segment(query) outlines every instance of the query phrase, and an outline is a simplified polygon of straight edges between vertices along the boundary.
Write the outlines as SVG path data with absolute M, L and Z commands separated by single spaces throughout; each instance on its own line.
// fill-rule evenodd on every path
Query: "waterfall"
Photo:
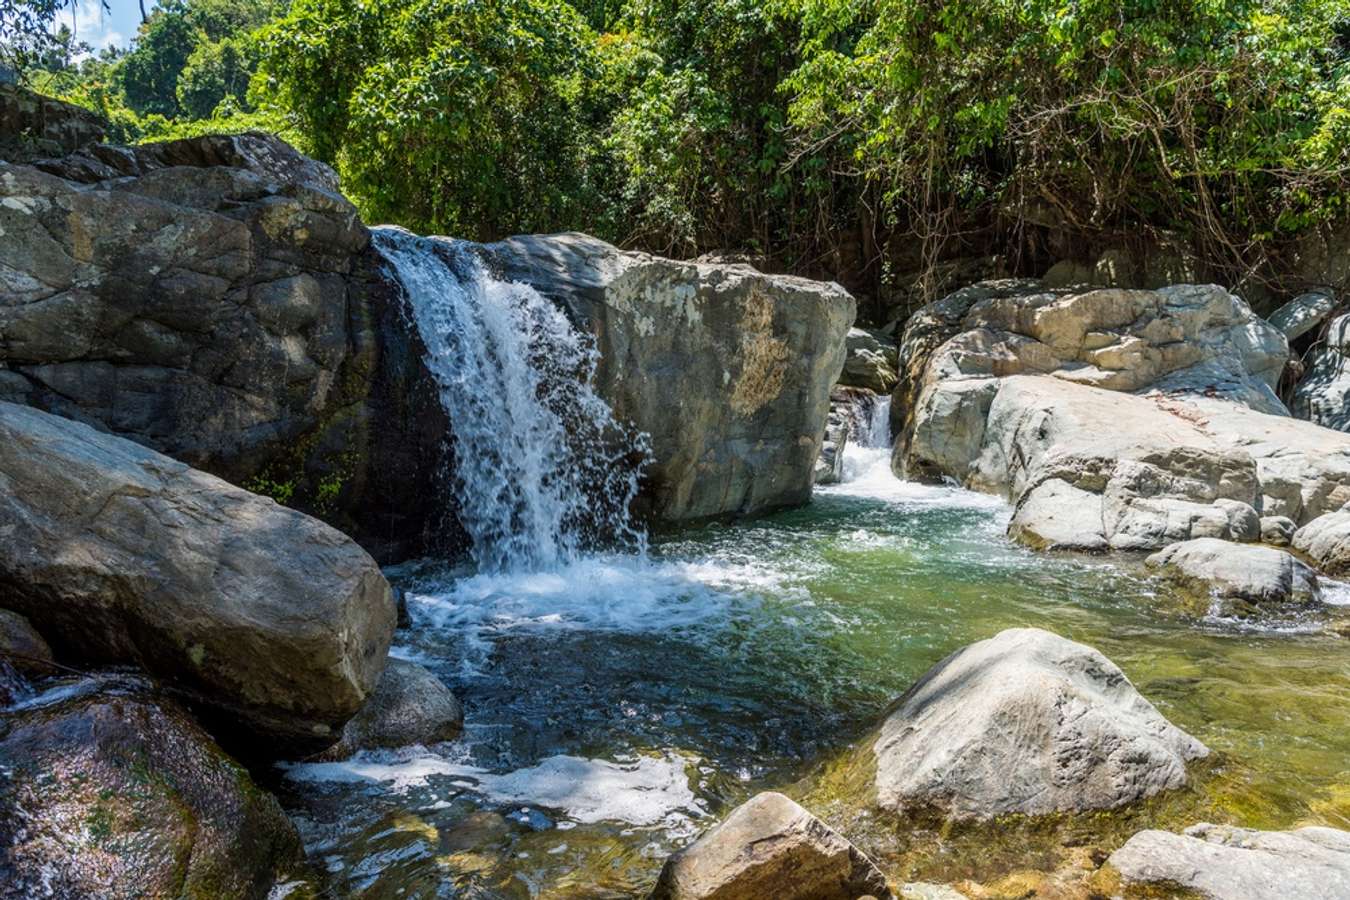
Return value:
M 494 278 L 477 255 L 457 242 L 413 235 L 400 229 L 376 228 L 373 241 L 396 277 L 426 349 L 426 366 L 438 385 L 441 402 L 451 423 L 454 466 L 448 479 L 462 522 L 470 538 L 472 559 L 482 572 L 543 571 L 573 562 L 584 551 L 612 545 L 645 552 L 645 534 L 630 520 L 630 509 L 648 453 L 645 436 L 619 423 L 591 384 L 599 358 L 592 339 L 574 328 L 562 311 L 531 287 Z
M 888 395 L 875 397 L 869 407 L 867 428 L 855 438 L 860 446 L 870 448 L 889 449 L 892 445 L 892 440 L 890 432 L 890 413 L 892 398 Z

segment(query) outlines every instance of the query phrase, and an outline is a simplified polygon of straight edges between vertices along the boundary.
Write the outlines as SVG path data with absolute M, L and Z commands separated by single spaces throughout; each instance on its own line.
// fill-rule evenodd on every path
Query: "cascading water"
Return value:
M 398 228 L 375 229 L 375 244 L 397 276 L 427 352 L 426 365 L 438 384 L 441 401 L 453 425 L 454 470 L 450 480 L 463 524 L 470 537 L 472 558 L 480 572 L 542 571 L 572 562 L 584 551 L 611 545 L 645 553 L 645 534 L 633 524 L 629 512 L 647 454 L 646 438 L 616 421 L 610 408 L 591 386 L 599 357 L 592 340 L 573 327 L 561 310 L 529 286 L 495 279 L 476 255 L 449 240 L 418 237 Z

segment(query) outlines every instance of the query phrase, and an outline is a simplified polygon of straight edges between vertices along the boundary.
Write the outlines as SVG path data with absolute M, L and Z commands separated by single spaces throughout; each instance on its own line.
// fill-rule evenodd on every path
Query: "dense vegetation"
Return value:
M 886 294 L 901 272 L 931 273 L 943 257 L 998 252 L 1009 271 L 1032 270 L 1065 251 L 1064 235 L 1088 247 L 1122 235 L 1180 246 L 1235 282 L 1278 270 L 1278 255 L 1291 236 L 1341 213 L 1350 177 L 1350 0 L 740 0 L 166 0 L 151 11 L 130 51 L 73 61 L 81 48 L 68 44 L 29 63 L 35 86 L 104 112 L 124 140 L 246 128 L 273 129 L 336 167 L 368 218 L 483 239 L 522 230 L 584 229 L 623 243 L 684 256 L 720 248 L 753 253 L 779 268 L 844 277 L 870 295 Z M 54 0 L 0 0 L 16 9 Z M 919 296 L 938 285 L 920 280 Z

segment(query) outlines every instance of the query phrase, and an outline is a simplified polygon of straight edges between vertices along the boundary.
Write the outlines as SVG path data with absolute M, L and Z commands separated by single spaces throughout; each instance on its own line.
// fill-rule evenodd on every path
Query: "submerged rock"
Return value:
M 1318 517 L 1296 531 L 1292 540 L 1293 547 L 1311 559 L 1323 573 L 1335 577 L 1350 576 L 1350 510 L 1344 509 Z
M 747 515 L 807 502 L 825 430 L 830 391 L 845 363 L 845 337 L 855 314 L 855 300 L 838 285 L 782 275 L 767 275 L 747 266 L 682 262 L 620 249 L 584 234 L 518 236 L 476 249 L 508 279 L 526 283 L 563 306 L 596 336 L 601 359 L 595 386 L 617 416 L 651 436 L 652 463 L 647 472 L 646 499 L 656 520 L 674 522 L 732 514 Z
M 463 729 L 463 710 L 457 698 L 436 676 L 421 666 L 402 659 L 390 658 L 366 704 L 344 727 L 340 743 L 324 755 L 330 758 L 345 758 L 358 750 L 400 747 L 415 744 L 428 744 L 454 739 Z
M 301 841 L 275 799 L 255 786 L 246 771 L 226 756 L 178 706 L 137 681 L 119 680 L 54 691 L 48 703 L 41 696 L 19 711 L 0 713 L 0 897 L 172 897 L 265 898 L 277 877 L 301 867 Z
M 1285 832 L 1270 832 L 1201 823 L 1180 834 L 1153 830 L 1137 833 L 1108 859 L 1108 866 L 1116 872 L 1129 897 L 1135 889 L 1146 896 L 1158 896 L 1157 891 L 1182 891 L 1209 900 L 1318 900 L 1350 897 L 1350 832 L 1324 827 L 1307 827 Z
M 1148 558 L 1147 564 L 1198 601 L 1210 611 L 1220 615 L 1250 615 L 1284 608 L 1313 606 L 1321 601 L 1320 585 L 1314 570 L 1284 550 L 1258 545 L 1243 545 L 1210 538 L 1201 538 L 1171 545 Z
M 1036 815 L 1120 807 L 1187 784 L 1186 763 L 1209 754 L 1205 746 L 1167 721 L 1131 684 L 1122 671 L 1096 650 L 1039 629 L 1018 627 L 965 647 L 929 670 L 894 706 L 874 743 L 876 805 L 895 814 L 932 810 L 952 819 L 985 819 L 1008 814 Z
M 777 900 L 853 900 L 868 895 L 883 900 L 894 897 L 883 875 L 860 850 L 783 794 L 768 792 L 756 795 L 688 847 L 668 859 L 649 900 L 748 900 L 752 898 L 773 898 Z
M 395 611 L 388 584 L 372 559 L 350 539 L 324 524 L 127 440 L 27 407 L 0 402 L 0 530 L 0 588 L 12 608 L 28 617 L 60 654 L 87 663 L 137 664 L 221 719 L 267 738 L 270 752 L 308 752 L 333 744 L 343 724 L 363 705 L 382 669 L 394 629 Z

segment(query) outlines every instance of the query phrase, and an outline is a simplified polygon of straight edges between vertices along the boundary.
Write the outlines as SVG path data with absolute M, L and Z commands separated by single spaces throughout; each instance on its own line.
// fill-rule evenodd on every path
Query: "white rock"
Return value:
M 1335 310 L 1337 304 L 1334 294 L 1328 291 L 1312 291 L 1300 295 L 1282 306 L 1268 317 L 1269 323 L 1283 333 L 1288 340 L 1292 341 L 1318 326 Z
M 1317 575 L 1311 568 L 1284 550 L 1259 545 L 1241 544 L 1210 538 L 1200 538 L 1174 544 L 1148 558 L 1147 564 L 1184 590 L 1202 599 L 1214 601 L 1220 614 L 1242 614 L 1272 607 L 1313 605 L 1320 602 L 1321 596 Z

